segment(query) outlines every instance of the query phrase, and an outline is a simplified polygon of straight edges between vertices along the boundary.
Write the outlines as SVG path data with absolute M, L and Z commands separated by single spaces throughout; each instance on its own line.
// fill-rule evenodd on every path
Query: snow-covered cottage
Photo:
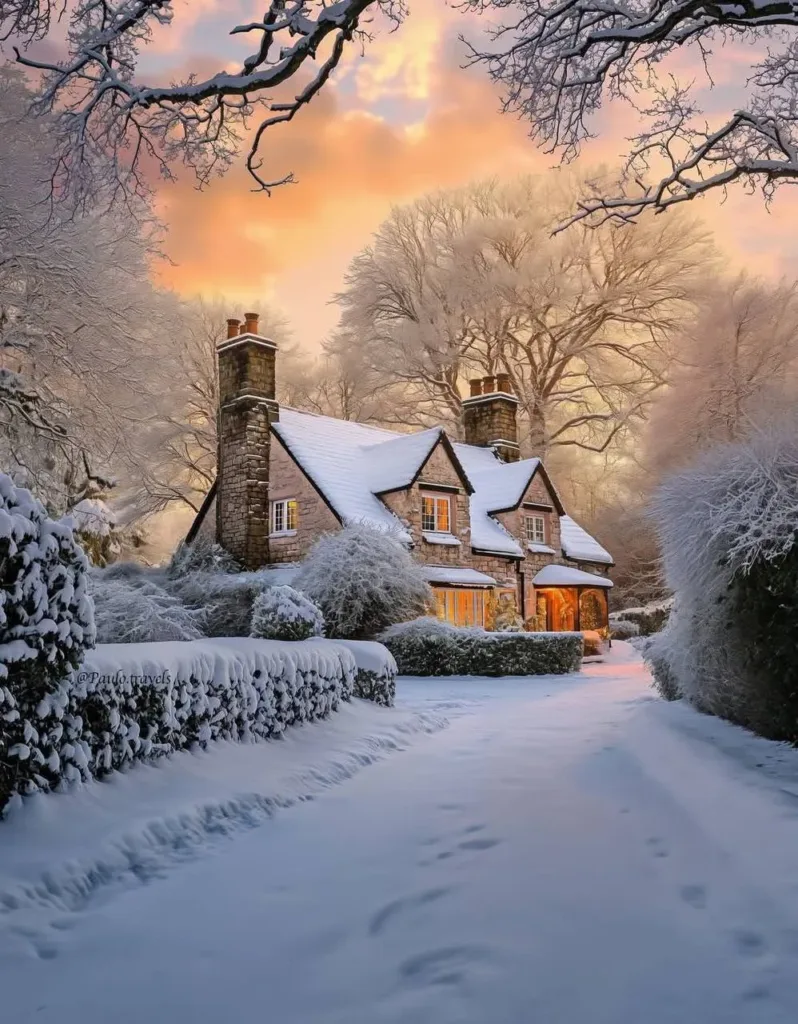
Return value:
M 597 629 L 607 624 L 610 554 L 569 516 L 539 458 L 519 460 L 516 398 L 506 375 L 471 381 L 471 395 L 463 404 L 466 444 L 450 440 L 442 426 L 406 434 L 278 406 L 275 379 L 276 344 L 258 333 L 258 315 L 228 320 L 228 337 L 217 345 L 220 395 L 218 475 L 186 539 L 189 544 L 201 533 L 211 535 L 248 568 L 299 561 L 318 537 L 356 520 L 400 530 L 421 564 L 435 593 L 438 616 L 454 623 L 492 626 L 496 614 L 514 606 L 530 630 Z

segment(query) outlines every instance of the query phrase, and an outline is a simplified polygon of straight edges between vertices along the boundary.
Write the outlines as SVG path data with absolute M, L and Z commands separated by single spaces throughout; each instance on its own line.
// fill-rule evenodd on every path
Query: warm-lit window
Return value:
M 525 520 L 526 538 L 529 543 L 546 544 L 546 538 L 545 519 L 543 515 L 526 515 Z
M 271 502 L 271 512 L 270 531 L 272 535 L 295 532 L 297 528 L 297 501 L 293 499 L 285 499 Z
M 448 533 L 451 531 L 451 509 L 450 498 L 445 496 L 422 495 L 422 532 Z
M 438 618 L 458 626 L 484 626 L 485 614 L 485 590 L 453 589 L 446 589 L 435 587 L 436 609 Z

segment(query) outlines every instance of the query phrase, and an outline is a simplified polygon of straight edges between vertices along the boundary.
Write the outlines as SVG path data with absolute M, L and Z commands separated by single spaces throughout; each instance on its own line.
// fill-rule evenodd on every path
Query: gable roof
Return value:
M 503 464 L 491 449 L 450 442 L 442 426 L 407 434 L 280 406 L 280 419 L 271 425 L 280 442 L 342 523 L 365 521 L 385 529 L 394 530 L 409 539 L 397 518 L 378 496 L 413 485 L 438 444 L 445 449 L 470 499 L 471 545 L 475 550 L 523 559 L 525 550 L 492 514 L 518 508 L 534 476 L 539 472 L 548 486 L 561 520 L 562 549 L 567 558 L 579 561 L 613 564 L 610 554 L 568 516 L 539 458 Z M 206 501 L 189 533 L 193 540 L 210 502 Z

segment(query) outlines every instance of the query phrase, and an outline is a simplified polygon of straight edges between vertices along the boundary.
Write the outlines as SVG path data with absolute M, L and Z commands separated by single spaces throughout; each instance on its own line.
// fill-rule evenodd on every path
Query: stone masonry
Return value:
M 217 346 L 219 382 L 218 461 L 218 489 L 216 505 L 216 539 L 247 569 L 257 568 L 269 562 L 269 463 L 271 443 L 271 423 L 277 419 L 279 412 L 275 397 L 275 344 L 257 334 L 258 320 L 257 314 L 247 314 L 242 327 L 237 320 L 228 320 L 228 337 Z
M 465 442 L 471 445 L 494 448 L 501 459 L 506 462 L 518 461 L 520 457 L 518 438 L 517 415 L 518 400 L 513 393 L 509 377 L 505 374 L 470 381 L 471 395 L 462 402 Z

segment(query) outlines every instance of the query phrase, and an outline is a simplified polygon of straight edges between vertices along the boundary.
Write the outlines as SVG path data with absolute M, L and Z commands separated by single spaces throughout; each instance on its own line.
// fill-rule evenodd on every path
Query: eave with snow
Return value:
M 228 321 L 228 336 L 218 346 L 220 392 L 218 476 L 185 540 L 190 543 L 201 533 L 214 537 L 248 568 L 289 565 L 301 560 L 318 537 L 349 523 L 365 522 L 399 536 L 421 563 L 435 594 L 437 614 L 458 624 L 500 625 L 502 616 L 519 614 L 528 630 L 600 629 L 607 626 L 608 569 L 614 564 L 611 555 L 569 516 L 540 458 L 519 459 L 516 399 L 506 375 L 471 381 L 471 396 L 463 402 L 465 443 L 450 438 L 442 426 L 405 434 L 278 406 L 275 395 L 276 355 L 274 344 L 258 334 L 258 316 L 247 313 L 244 323 Z

